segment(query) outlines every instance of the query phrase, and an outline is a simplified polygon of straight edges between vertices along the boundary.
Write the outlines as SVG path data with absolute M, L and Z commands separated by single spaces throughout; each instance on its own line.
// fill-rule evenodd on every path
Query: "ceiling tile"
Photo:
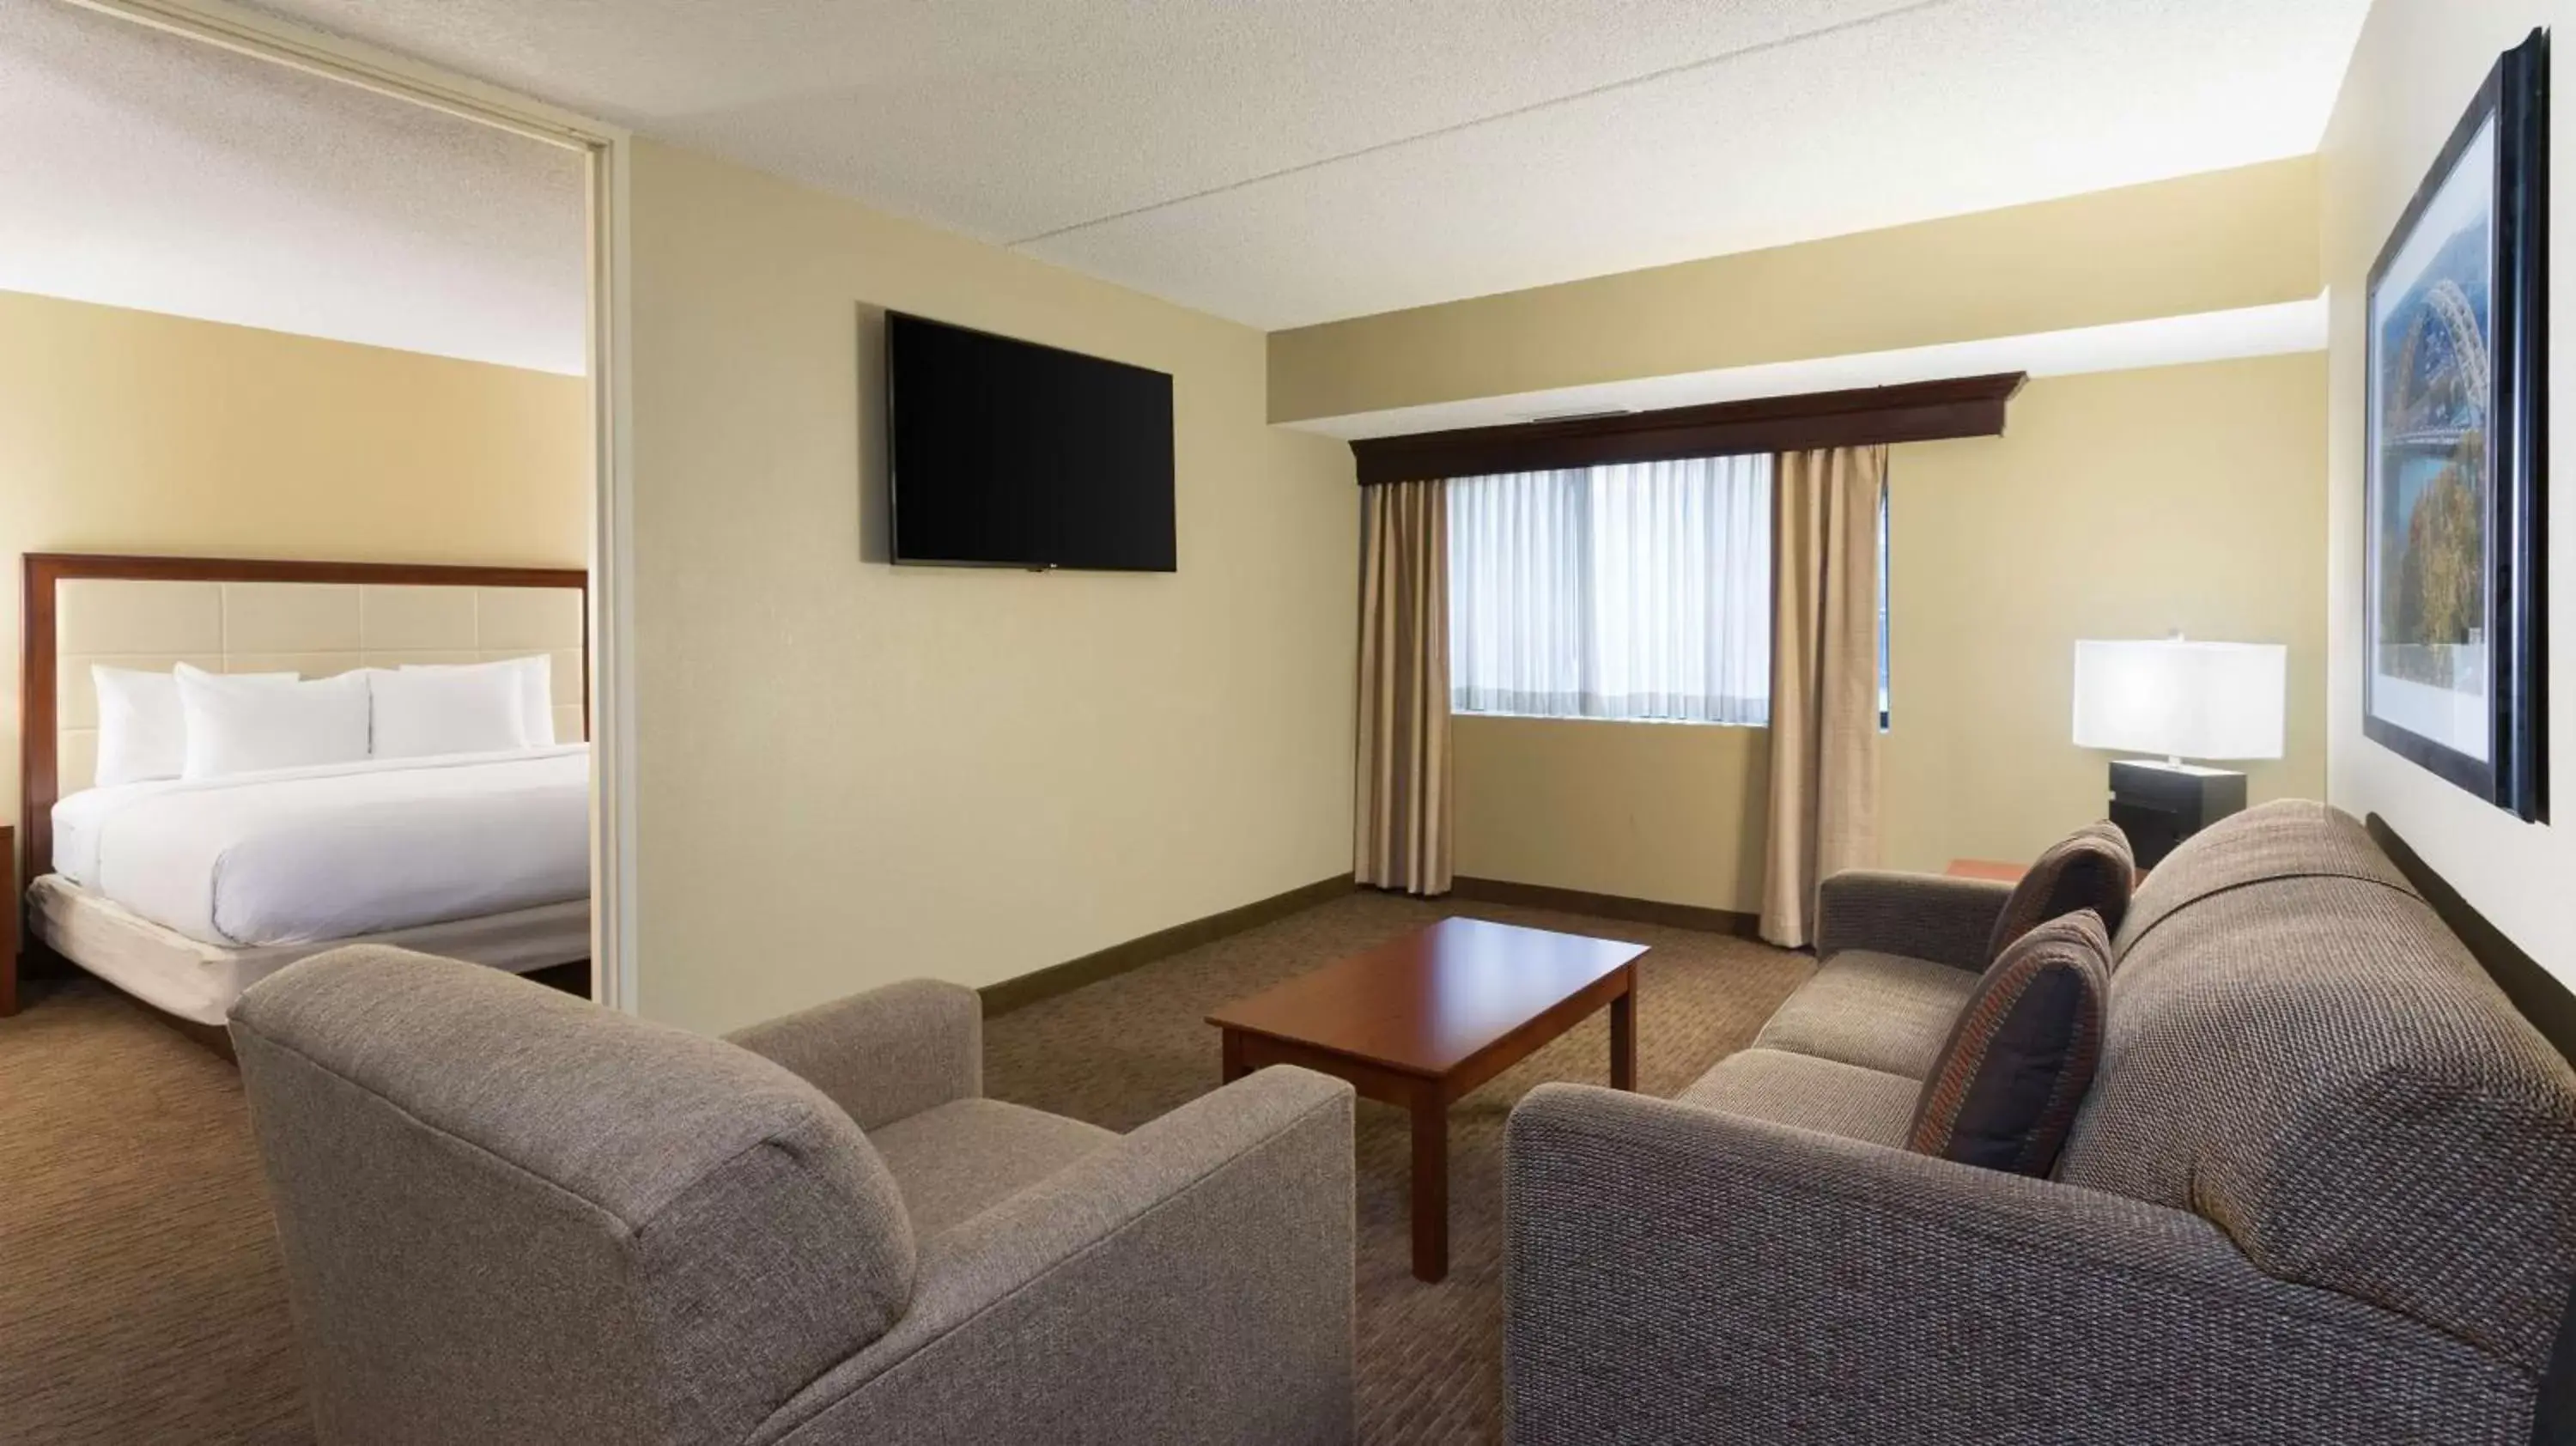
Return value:
M 576 153 L 55 0 L 0 1 L 0 288 L 559 372 L 584 370 L 587 334 L 584 160 Z
M 1026 248 L 1052 261 L 1273 329 L 1985 210 L 2306 153 L 2317 145 L 2340 66 L 2297 66 L 2311 39 L 2286 13 L 2329 19 L 2343 0 L 2289 0 L 2262 8 L 2215 0 L 2070 7 L 2062 0 L 1971 0 L 1538 110 L 1048 238 Z M 2062 19 L 2071 7 L 2093 12 L 2082 25 Z
M 1293 325 L 2249 163 L 2314 148 L 2368 0 L 1577 0 L 1273 0 L 1141 0 L 1110 6 L 1087 0 L 736 0 L 527 5 L 521 0 L 268 0 L 265 7 L 759 168 L 1265 327 Z

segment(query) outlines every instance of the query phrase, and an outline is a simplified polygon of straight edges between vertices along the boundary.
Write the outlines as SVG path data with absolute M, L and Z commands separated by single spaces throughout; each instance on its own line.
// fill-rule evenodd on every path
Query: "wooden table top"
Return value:
M 1950 877 L 2017 884 L 2028 871 L 2028 864 L 1991 860 L 1967 859 L 1952 859 L 1945 871 Z
M 1944 871 L 1948 876 L 1966 879 L 2018 884 L 2029 871 L 2029 864 L 1994 860 L 1952 859 Z M 2142 868 L 2135 871 L 2135 883 L 2142 885 L 2150 873 L 2149 869 Z
M 1647 953 L 1644 945 L 1453 917 L 1224 1007 L 1207 1018 L 1213 1025 L 1332 1050 L 1409 1074 L 1445 1076 L 1503 1038 Z

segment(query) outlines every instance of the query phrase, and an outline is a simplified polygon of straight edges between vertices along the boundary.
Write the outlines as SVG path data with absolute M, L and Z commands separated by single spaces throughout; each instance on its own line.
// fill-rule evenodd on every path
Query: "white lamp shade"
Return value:
M 2160 640 L 2156 641 L 2078 641 L 2075 645 L 2073 733 L 2076 746 L 2188 758 L 2215 759 L 2274 759 L 2283 756 L 2287 650 L 2283 645 Z

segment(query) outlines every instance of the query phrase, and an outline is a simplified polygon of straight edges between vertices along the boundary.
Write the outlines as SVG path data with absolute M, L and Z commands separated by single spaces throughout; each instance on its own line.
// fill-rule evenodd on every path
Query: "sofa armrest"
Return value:
M 954 984 L 911 979 L 744 1028 L 726 1037 L 731 1043 L 772 1060 L 817 1087 L 864 1129 L 873 1129 L 948 1102 L 979 1096 L 982 1088 L 981 1001 L 975 991 Z
M 2255 1269 L 2214 1225 L 2186 1211 L 1585 1085 L 1544 1085 L 1512 1111 L 1506 1139 L 1506 1360 L 1511 1438 L 1520 1446 L 1581 1442 L 2014 1441 L 2506 1442 L 2528 1437 L 2532 1382 L 2462 1342 L 2351 1297 L 2277 1281 Z
M 1935 961 L 1974 971 L 1983 969 L 1992 932 L 2013 890 L 2010 884 L 1940 875 L 1870 870 L 1845 870 L 1827 877 L 1821 885 L 1816 950 L 1820 960 L 1844 949 L 1862 949 Z
M 1352 1087 L 1300 1068 L 1272 1067 L 1192 1101 L 938 1237 L 925 1249 L 910 1310 L 888 1335 L 819 1379 L 754 1436 L 755 1443 L 1042 1442 L 1347 1443 L 1353 1430 L 1355 1192 Z

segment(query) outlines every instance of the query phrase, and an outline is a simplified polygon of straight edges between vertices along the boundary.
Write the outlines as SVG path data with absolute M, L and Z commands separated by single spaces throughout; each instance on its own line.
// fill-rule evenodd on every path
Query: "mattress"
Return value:
M 135 997 L 175 1015 L 209 1025 L 223 1025 L 232 1005 L 253 982 L 299 959 L 348 944 L 381 943 L 486 964 L 516 973 L 587 959 L 591 952 L 591 912 L 587 898 L 493 915 L 442 922 L 362 937 L 288 946 L 228 948 L 193 939 L 145 919 L 56 873 L 40 877 L 29 889 L 30 919 L 34 934 L 57 953 Z
M 500 753 L 378 760 L 195 780 L 164 780 L 82 791 L 54 807 L 54 869 L 64 880 L 170 932 L 221 949 L 261 949 L 321 943 L 588 900 L 589 762 L 586 744 Z

